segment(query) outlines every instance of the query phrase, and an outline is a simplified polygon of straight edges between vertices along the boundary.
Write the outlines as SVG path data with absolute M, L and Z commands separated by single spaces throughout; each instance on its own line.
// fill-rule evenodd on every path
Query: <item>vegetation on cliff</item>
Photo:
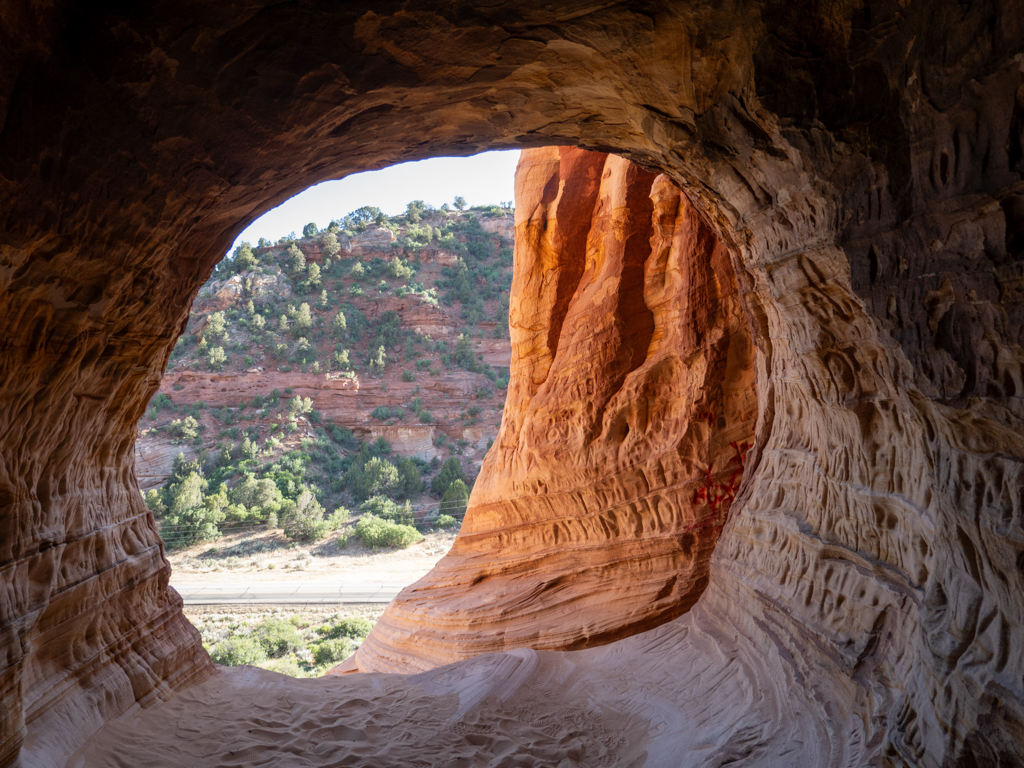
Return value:
M 511 227 L 483 226 L 486 221 L 508 222 L 509 212 L 497 207 L 459 212 L 432 209 L 415 200 L 401 217 L 388 217 L 372 207 L 361 208 L 323 229 L 307 223 L 300 239 L 292 235 L 275 242 L 243 243 L 221 263 L 198 295 L 188 324 L 168 360 L 168 383 L 174 375 L 311 374 L 366 390 L 368 382 L 393 395 L 359 418 L 394 429 L 406 424 L 435 426 L 431 459 L 396 453 L 388 440 L 315 408 L 313 400 L 286 387 L 217 407 L 176 394 L 185 385 L 175 382 L 152 399 L 141 438 L 171 440 L 182 448 L 165 483 L 145 494 L 169 549 L 210 541 L 228 531 L 279 529 L 291 541 L 317 541 L 335 532 L 342 547 L 353 536 L 369 547 L 406 546 L 420 538 L 420 530 L 458 526 L 472 483 L 459 460 L 470 444 L 448 432 L 478 424 L 482 410 L 500 410 L 509 369 L 488 365 L 474 348 L 483 339 L 507 339 L 512 243 L 500 234 Z M 437 415 L 425 406 L 418 379 L 470 374 L 480 378 L 452 424 L 439 424 Z M 496 434 L 497 420 L 486 424 Z

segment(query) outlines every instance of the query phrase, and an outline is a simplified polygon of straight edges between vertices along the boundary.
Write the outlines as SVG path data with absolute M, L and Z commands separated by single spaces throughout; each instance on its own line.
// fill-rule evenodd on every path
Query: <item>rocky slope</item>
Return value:
M 394 456 L 432 460 L 457 455 L 474 475 L 500 424 L 511 351 L 504 316 L 511 276 L 512 212 L 481 210 L 468 212 L 426 211 L 423 221 L 411 222 L 407 216 L 361 224 L 362 233 L 336 225 L 313 236 L 258 246 L 249 261 L 227 260 L 201 289 L 147 419 L 143 419 L 135 446 L 136 474 L 143 492 L 164 485 L 179 453 L 214 466 L 222 453 L 237 455 L 243 435 L 259 446 L 265 462 L 334 426 L 349 430 L 357 441 L 387 440 Z M 475 307 L 463 303 L 452 281 L 461 266 L 473 290 L 487 298 Z M 311 401 L 315 423 L 301 415 L 289 422 L 288 403 L 295 397 Z M 183 440 L 173 426 L 187 413 L 198 422 L 199 438 Z M 384 367 L 367 364 L 380 343 L 386 347 Z M 214 349 L 228 350 L 225 362 L 213 362 Z M 335 504 L 353 501 L 323 489 Z M 308 328 L 300 329 L 302 307 L 306 307 Z M 300 266 L 295 265 L 292 247 L 302 252 Z M 333 243 L 336 253 L 323 254 L 326 241 Z M 277 392 L 277 407 L 263 406 Z M 311 268 L 319 282 L 308 285 Z M 337 327 L 339 317 L 347 323 L 343 331 Z M 461 337 L 466 351 L 457 355 Z

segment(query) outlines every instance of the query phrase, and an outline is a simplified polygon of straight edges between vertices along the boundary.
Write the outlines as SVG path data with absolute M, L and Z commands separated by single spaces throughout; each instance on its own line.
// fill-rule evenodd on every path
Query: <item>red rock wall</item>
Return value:
M 388 671 L 425 669 L 485 652 L 521 647 L 560 650 L 597 646 L 652 627 L 688 611 L 708 583 L 708 564 L 739 484 L 756 417 L 753 351 L 729 255 L 672 181 L 616 156 L 562 147 L 523 151 L 516 176 L 516 252 L 510 312 L 513 349 L 510 385 L 499 438 L 483 463 L 460 536 L 452 550 L 429 575 L 405 590 L 389 608 L 346 669 Z

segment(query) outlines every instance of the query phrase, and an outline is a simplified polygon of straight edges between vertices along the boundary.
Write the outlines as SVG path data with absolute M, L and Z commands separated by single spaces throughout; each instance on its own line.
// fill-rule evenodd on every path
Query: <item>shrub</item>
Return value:
M 330 664 L 336 664 L 344 660 L 354 652 L 355 646 L 353 642 L 347 638 L 327 639 L 312 647 L 314 663 L 320 666 Z
M 243 636 L 231 638 L 220 643 L 214 648 L 211 657 L 215 663 L 229 666 L 244 665 L 254 665 L 266 660 L 267 656 L 263 647 L 256 639 L 250 636 Z
M 297 661 L 293 658 L 287 659 L 273 659 L 265 662 L 261 662 L 258 666 L 263 669 L 292 677 L 300 677 L 302 673 Z
M 226 324 L 224 312 L 212 312 L 207 319 L 207 324 L 204 329 L 203 335 L 211 338 L 222 336 L 226 330 Z
M 169 427 L 169 431 L 172 437 L 188 441 L 194 440 L 198 435 L 199 425 L 196 419 L 191 416 L 187 416 L 183 419 L 176 419 L 171 422 Z
M 349 350 L 343 350 L 340 352 L 335 352 L 332 358 L 332 363 L 334 367 L 344 371 L 350 369 L 351 365 L 349 357 Z
M 326 623 L 316 630 L 317 634 L 324 639 L 331 639 L 346 638 L 354 640 L 361 640 L 369 634 L 373 627 L 373 622 L 367 619 L 358 617 L 340 619 L 329 624 Z
M 368 499 L 360 505 L 360 510 L 376 517 L 405 525 L 413 525 L 414 518 L 410 504 L 407 500 L 403 506 L 384 496 L 378 495 Z
M 295 416 L 306 414 L 311 412 L 313 409 L 311 398 L 304 398 L 297 396 L 290 401 L 289 402 L 289 412 Z
M 355 534 L 362 540 L 363 544 L 375 550 L 380 547 L 405 548 L 422 539 L 422 535 L 412 526 L 400 524 L 378 518 L 372 515 L 366 514 L 356 523 Z
M 369 367 L 379 374 L 382 374 L 386 365 L 386 354 L 384 346 L 379 346 L 376 352 L 371 355 L 368 361 Z
M 460 524 L 456 518 L 447 514 L 440 514 L 433 522 L 434 527 L 441 529 L 448 529 L 458 527 Z
M 208 362 L 211 368 L 215 370 L 220 370 L 227 361 L 227 356 L 223 348 L 218 346 L 210 348 L 207 354 Z
M 430 412 L 426 410 L 422 410 L 419 414 L 419 419 L 421 423 L 428 424 L 434 422 L 434 417 Z
M 387 420 L 391 418 L 391 412 L 387 406 L 382 405 L 375 407 L 371 414 L 371 418 L 379 420 Z
M 159 393 L 154 396 L 150 402 L 150 407 L 157 411 L 164 409 L 174 410 L 174 406 L 170 397 L 164 393 Z
M 264 621 L 253 630 L 251 636 L 262 648 L 266 656 L 270 658 L 279 658 L 301 648 L 303 644 L 302 639 L 294 625 L 282 619 L 270 618 Z
M 407 279 L 413 275 L 413 269 L 397 257 L 389 261 L 387 269 L 389 274 L 393 277 L 399 279 Z
M 401 375 L 402 380 L 406 382 L 414 382 L 416 378 L 415 374 L 412 370 L 404 369 Z
M 298 541 L 316 541 L 322 539 L 330 532 L 338 528 L 348 516 L 347 510 L 340 509 L 325 519 L 323 507 L 308 489 L 303 489 L 299 494 L 292 508 L 287 510 L 282 531 L 289 540 Z

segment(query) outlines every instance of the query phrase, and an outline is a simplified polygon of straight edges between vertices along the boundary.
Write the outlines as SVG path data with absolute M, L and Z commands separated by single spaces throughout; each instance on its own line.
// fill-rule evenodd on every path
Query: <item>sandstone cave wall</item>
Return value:
M 510 318 L 513 349 L 510 384 L 499 437 L 483 463 L 456 546 L 427 576 L 405 590 L 383 615 L 369 639 L 343 668 L 367 671 L 419 671 L 482 653 L 521 647 L 564 651 L 607 643 L 671 620 L 692 607 L 707 583 L 708 562 L 740 482 L 756 416 L 752 344 L 728 254 L 672 181 L 618 157 L 564 147 L 524 150 L 516 174 L 516 247 Z
M 706 570 L 707 586 L 689 612 L 655 629 L 570 658 L 591 660 L 589 692 L 615 714 L 638 705 L 601 672 L 656 660 L 667 726 L 643 736 L 649 754 L 672 754 L 691 744 L 709 761 L 755 764 L 784 753 L 800 764 L 1015 765 L 1024 750 L 1024 524 L 1021 493 L 1021 331 L 1024 17 L 1017 2 L 801 3 L 508 4 L 487 8 L 169 3 L 160 6 L 8 5 L 0 18 L 0 647 L 0 762 L 57 763 L 110 717 L 167 698 L 212 673 L 198 637 L 181 616 L 153 524 L 137 495 L 131 461 L 135 424 L 154 390 L 194 294 L 236 233 L 260 213 L 315 181 L 404 160 L 494 147 L 568 145 L 617 153 L 676 182 L 727 250 L 751 328 L 757 419 L 743 479 Z M 573 329 L 568 271 L 553 292 L 521 290 L 550 301 L 526 307 L 549 323 L 524 360 L 522 414 L 543 414 L 539 373 L 557 373 L 562 338 Z M 493 453 L 494 477 L 529 480 L 515 461 L 531 449 L 526 418 Z M 473 500 L 481 509 L 459 550 L 507 512 L 483 486 Z M 608 614 L 600 620 L 612 634 L 646 624 Z M 452 615 L 443 604 L 436 614 L 421 607 L 420 627 Z M 584 634 L 576 620 L 561 640 L 570 646 Z M 599 549 L 589 556 L 604 567 L 616 560 Z M 580 431 L 589 417 L 583 408 L 570 422 Z M 456 680 L 476 659 L 450 667 Z M 604 351 L 633 350 L 613 338 Z M 579 599 L 607 605 L 596 591 Z

